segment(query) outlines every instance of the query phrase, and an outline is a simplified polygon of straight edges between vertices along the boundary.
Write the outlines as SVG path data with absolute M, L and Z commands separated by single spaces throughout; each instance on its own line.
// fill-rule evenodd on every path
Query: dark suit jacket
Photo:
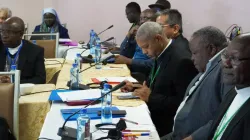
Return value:
M 59 38 L 70 38 L 68 34 L 68 30 L 61 25 L 59 23 L 58 31 L 59 29 Z M 40 25 L 37 25 L 34 30 L 34 32 L 39 32 L 40 30 Z
M 18 70 L 22 70 L 21 71 L 20 83 L 28 83 L 41 84 L 45 84 L 46 80 L 46 76 L 44 60 L 44 49 L 25 40 L 23 40 L 23 46 L 20 51 L 18 62 Z M 6 51 L 4 47 L 2 45 L 0 48 L 0 71 L 4 71 L 4 70 L 6 63 Z
M 221 140 L 250 140 L 250 99 L 248 99 L 231 121 L 224 132 L 221 138 Z M 217 116 L 214 120 L 211 128 L 208 140 L 211 140 L 213 137 L 217 128 L 220 123 L 220 122 L 228 108 L 231 104 L 237 93 L 234 88 L 227 94 L 227 96 L 220 106 L 218 115 Z
M 183 139 L 191 135 L 194 140 L 202 140 L 207 138 L 208 134 L 211 124 L 212 120 L 217 112 L 219 106 L 223 99 L 225 93 L 224 88 L 228 93 L 228 88 L 223 85 L 221 81 L 221 67 L 220 65 L 221 59 L 219 54 L 211 63 L 210 67 L 205 74 L 203 78 L 199 83 L 186 101 L 185 105 L 183 107 L 179 112 L 177 116 L 175 121 L 175 125 L 173 135 L 173 140 L 178 140 Z M 200 77 L 202 72 L 195 77 L 189 85 L 186 91 L 186 95 L 188 95 L 191 88 L 193 87 Z
M 159 72 L 154 81 L 151 87 L 151 93 L 149 97 L 147 104 L 151 113 L 151 117 L 153 121 L 160 136 L 167 134 L 172 131 L 173 123 L 173 119 L 178 107 L 184 96 L 187 86 L 196 75 L 197 71 L 193 64 L 191 60 L 191 54 L 185 47 L 181 46 L 175 46 L 174 43 L 169 46 L 157 60 L 157 64 L 161 64 Z M 150 77 L 146 84 L 150 87 Z
M 131 66 L 131 71 L 134 72 L 138 72 L 143 74 L 147 77 L 148 77 L 150 72 L 153 66 L 154 62 L 154 61 L 150 59 L 148 60 L 134 60 L 133 58 Z M 189 43 L 187 39 L 181 34 L 177 37 L 177 38 L 172 40 L 172 42 L 174 46 L 178 46 L 182 47 L 186 49 L 186 51 L 191 53 L 189 47 Z

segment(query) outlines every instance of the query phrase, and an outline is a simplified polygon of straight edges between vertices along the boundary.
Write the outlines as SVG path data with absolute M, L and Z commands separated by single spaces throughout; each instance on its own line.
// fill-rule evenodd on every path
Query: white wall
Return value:
M 113 24 L 115 27 L 108 31 L 101 36 L 103 40 L 112 36 L 116 37 L 119 44 L 122 41 L 130 26 L 125 15 L 125 7 L 127 3 L 131 2 L 131 0 L 0 0 L 1 5 L 5 5 L 11 8 L 14 15 L 21 17 L 26 23 L 29 23 L 29 32 L 33 32 L 34 26 L 41 23 L 41 13 L 43 8 L 50 7 L 54 7 L 57 11 L 60 17 L 61 23 L 67 23 L 67 27 L 69 30 L 70 37 L 74 40 L 83 40 L 87 41 L 89 37 L 89 32 L 91 28 L 98 32 Z M 244 32 L 250 31 L 250 26 L 248 26 L 250 22 L 250 11 L 247 6 L 250 5 L 250 0 L 170 0 L 172 7 L 177 9 L 183 14 L 184 28 L 184 34 L 188 39 L 194 31 L 205 26 L 212 25 L 217 27 L 224 31 L 232 24 L 236 23 L 242 26 Z M 155 0 L 134 0 L 141 5 L 142 10 L 146 8 L 150 4 L 155 2 Z

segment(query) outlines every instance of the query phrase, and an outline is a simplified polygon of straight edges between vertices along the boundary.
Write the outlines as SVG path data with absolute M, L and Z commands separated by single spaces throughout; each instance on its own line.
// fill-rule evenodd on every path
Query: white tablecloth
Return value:
M 150 130 L 152 135 L 148 136 L 138 137 L 139 140 L 147 140 L 151 139 L 154 140 L 158 140 L 160 139 L 156 130 L 149 115 L 149 112 L 147 107 L 146 104 L 145 104 L 138 107 L 118 107 L 119 109 L 124 110 L 127 112 L 126 119 L 134 121 L 139 123 L 139 125 L 132 124 L 130 123 L 126 123 L 128 128 L 126 129 L 140 128 L 143 130 Z M 71 107 L 66 105 L 62 103 L 53 103 L 50 111 L 47 115 L 42 130 L 40 134 L 40 137 L 58 140 L 62 139 L 58 135 L 57 137 L 58 128 L 62 126 L 64 120 L 61 115 L 60 110 L 61 109 L 76 108 L 80 108 L 79 106 L 77 107 Z M 100 120 L 91 120 L 91 132 L 93 132 L 93 139 L 96 139 L 107 135 L 108 134 L 101 131 L 98 131 L 94 132 L 95 131 L 95 125 L 100 123 Z M 76 121 L 69 121 L 66 125 L 66 126 L 76 128 Z M 120 120 L 118 118 L 114 118 L 112 123 L 116 123 Z M 99 107 L 100 105 L 101 104 L 92 106 L 90 107 Z

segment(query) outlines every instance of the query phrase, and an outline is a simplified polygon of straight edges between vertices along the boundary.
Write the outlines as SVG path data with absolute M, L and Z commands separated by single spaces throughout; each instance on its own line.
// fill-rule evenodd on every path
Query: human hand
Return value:
M 115 64 L 125 64 L 130 65 L 132 63 L 132 59 L 126 57 L 121 55 L 117 55 L 116 57 L 115 55 Z
M 132 36 L 135 36 L 139 27 L 137 24 L 136 26 L 132 27 L 128 33 L 127 36 L 128 38 Z
M 0 76 L 0 83 L 10 83 L 11 81 L 10 77 L 8 76 Z
M 121 91 L 124 92 L 132 92 L 134 88 L 133 85 L 133 83 L 127 80 L 125 80 L 126 85 L 121 88 Z
M 193 140 L 191 134 L 190 136 L 183 139 L 184 140 Z
M 149 96 L 151 93 L 151 92 L 150 88 L 148 88 L 145 81 L 144 80 L 143 86 L 141 88 L 137 89 L 134 91 L 133 95 L 136 96 L 140 97 L 140 99 L 146 102 L 148 102 Z

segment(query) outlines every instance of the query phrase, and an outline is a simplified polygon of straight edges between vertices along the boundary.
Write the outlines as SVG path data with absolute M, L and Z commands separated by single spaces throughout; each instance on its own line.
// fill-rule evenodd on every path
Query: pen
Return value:
M 123 137 L 138 136 L 149 136 L 151 134 L 149 133 L 142 133 L 138 134 L 128 133 L 126 134 L 122 134 Z
M 150 130 L 124 130 L 121 132 L 150 132 Z
M 138 125 L 138 123 L 133 121 L 122 118 L 119 119 L 121 120 L 125 120 L 123 121 L 127 122 Z

